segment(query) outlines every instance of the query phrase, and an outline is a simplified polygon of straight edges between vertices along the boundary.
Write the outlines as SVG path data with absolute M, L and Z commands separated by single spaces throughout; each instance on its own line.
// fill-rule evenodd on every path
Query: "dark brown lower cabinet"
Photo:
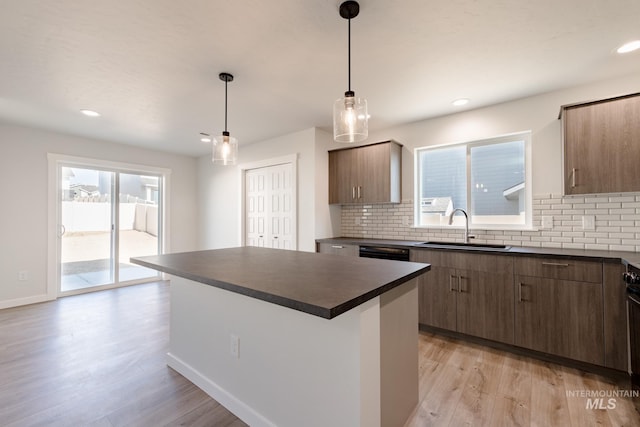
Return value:
M 513 271 L 508 258 L 495 256 L 492 264 L 497 268 L 490 272 L 485 271 L 463 270 L 459 271 L 460 286 L 457 295 L 457 331 L 462 333 L 513 345 L 514 335 L 513 319 L 514 314 L 513 297 Z
M 620 278 L 623 270 L 621 265 L 582 259 L 511 256 L 425 249 L 411 250 L 411 261 L 431 263 L 431 271 L 419 277 L 419 324 L 462 333 L 574 360 L 626 371 L 628 364 L 626 294 Z
M 515 312 L 516 345 L 554 355 L 604 366 L 605 362 L 603 279 L 603 263 L 580 259 L 519 257 L 514 260 L 516 293 Z
M 411 252 L 413 261 L 431 263 L 431 271 L 419 278 L 419 322 L 426 325 L 459 332 L 512 345 L 514 339 L 513 274 L 513 262 L 511 257 L 494 255 L 428 250 L 416 250 Z
M 418 282 L 419 304 L 419 323 L 444 329 L 451 330 L 456 330 L 457 306 L 457 295 L 455 291 L 451 286 L 450 277 L 455 274 L 456 269 L 431 264 L 431 270 L 427 273 L 419 277 Z M 425 257 L 419 256 L 412 261 L 430 263 Z
M 603 300 L 601 283 L 572 281 L 526 276 L 516 276 L 515 345 L 555 355 L 604 366 Z

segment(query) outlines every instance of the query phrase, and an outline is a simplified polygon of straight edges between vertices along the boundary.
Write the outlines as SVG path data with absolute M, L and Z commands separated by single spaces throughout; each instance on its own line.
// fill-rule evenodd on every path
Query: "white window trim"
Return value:
M 474 140 L 469 140 L 451 143 L 425 146 L 415 148 L 413 153 L 414 157 L 414 223 L 413 228 L 420 229 L 438 229 L 443 230 L 460 229 L 464 229 L 464 226 L 452 225 L 420 225 L 420 202 L 421 198 L 420 194 L 419 165 L 419 152 L 422 150 L 473 144 L 474 146 L 498 142 L 498 140 L 503 139 L 507 140 L 515 137 L 524 140 L 525 144 L 525 215 L 526 219 L 525 224 L 513 224 L 515 225 L 501 224 L 492 225 L 490 224 L 475 224 L 469 223 L 469 229 L 476 230 L 531 231 L 538 230 L 533 225 L 533 191 L 532 186 L 533 182 L 532 175 L 532 130 L 527 130 Z

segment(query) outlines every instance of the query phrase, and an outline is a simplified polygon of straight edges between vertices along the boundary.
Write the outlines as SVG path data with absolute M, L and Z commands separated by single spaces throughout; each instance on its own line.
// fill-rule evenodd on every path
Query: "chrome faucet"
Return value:
M 453 210 L 449 216 L 448 224 L 452 226 L 453 218 L 453 217 L 456 211 L 459 211 L 463 213 L 465 217 L 465 228 L 464 243 L 469 243 L 469 239 L 476 237 L 469 234 L 469 219 L 467 214 L 466 211 L 460 208 L 457 208 Z

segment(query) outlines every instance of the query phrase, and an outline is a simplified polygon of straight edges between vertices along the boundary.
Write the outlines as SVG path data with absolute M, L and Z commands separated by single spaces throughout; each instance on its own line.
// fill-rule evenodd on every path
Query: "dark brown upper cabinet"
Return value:
M 626 192 L 640 191 L 640 170 L 638 163 L 640 156 L 640 92 L 619 97 L 585 103 L 561 106 L 560 114 L 563 130 L 564 162 L 564 190 L 566 195 Z
M 401 170 L 402 146 L 393 140 L 368 145 L 329 151 L 329 204 L 401 203 Z

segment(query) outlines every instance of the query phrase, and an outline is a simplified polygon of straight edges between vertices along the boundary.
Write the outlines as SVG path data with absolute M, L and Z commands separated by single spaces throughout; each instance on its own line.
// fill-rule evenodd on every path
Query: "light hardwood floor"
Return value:
M 559 365 L 433 334 L 421 332 L 419 342 L 419 384 L 420 402 L 406 426 L 542 426 L 572 426 L 576 427 L 599 426 L 640 426 L 639 398 L 615 397 L 615 409 L 587 409 L 588 394 L 605 394 L 603 408 L 609 403 L 610 393 L 614 390 L 632 393 L 629 381 L 615 380 Z
M 168 286 L 166 281 L 63 298 L 56 301 L 29 306 L 0 310 L 0 426 L 243 426 L 242 422 L 192 384 L 166 366 L 164 357 L 168 349 Z M 420 360 L 420 403 L 407 426 L 592 426 L 640 426 L 640 417 L 631 398 L 616 398 L 616 407 L 611 409 L 586 409 L 586 398 L 567 396 L 567 391 L 629 390 L 628 384 L 553 364 L 422 332 L 419 340 Z
M 159 282 L 62 298 L 56 301 L 22 307 L 0 310 L 0 426 L 245 426 L 236 417 L 187 380 L 166 366 L 165 357 L 168 350 L 169 322 L 169 295 L 167 282 Z

